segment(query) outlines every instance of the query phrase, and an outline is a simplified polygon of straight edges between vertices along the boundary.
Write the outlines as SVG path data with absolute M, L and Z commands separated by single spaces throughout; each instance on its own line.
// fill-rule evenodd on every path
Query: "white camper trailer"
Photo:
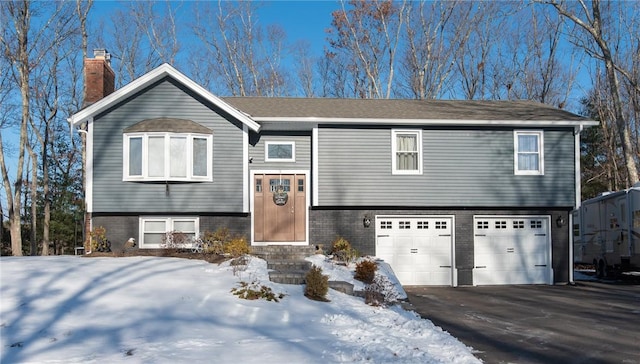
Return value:
M 640 270 L 640 183 L 631 188 L 626 190 L 602 194 L 601 196 L 584 201 L 579 209 L 574 212 L 574 258 L 576 263 L 594 264 L 598 277 L 602 277 L 617 271 Z

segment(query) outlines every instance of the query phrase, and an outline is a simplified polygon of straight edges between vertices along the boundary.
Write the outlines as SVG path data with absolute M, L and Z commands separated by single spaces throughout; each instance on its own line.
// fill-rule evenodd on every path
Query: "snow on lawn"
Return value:
M 362 299 L 329 290 L 329 303 L 309 300 L 303 294 L 304 286 L 274 284 L 269 280 L 265 261 L 252 257 L 246 270 L 238 273 L 228 262 L 217 265 L 203 261 L 156 257 L 86 258 L 71 256 L 49 257 L 1 257 L 0 262 L 0 363 L 241 363 L 317 363 L 340 362 L 405 363 L 477 363 L 470 349 L 441 329 L 396 305 L 387 309 L 365 305 Z M 256 281 L 286 295 L 279 302 L 241 299 L 229 292 L 242 281 Z M 337 268 L 314 256 L 313 262 L 326 268 L 331 276 L 352 282 L 352 274 L 344 267 Z

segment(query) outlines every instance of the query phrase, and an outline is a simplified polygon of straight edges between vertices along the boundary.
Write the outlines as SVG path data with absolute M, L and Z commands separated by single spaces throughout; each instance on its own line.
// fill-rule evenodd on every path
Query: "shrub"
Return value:
M 190 237 L 186 234 L 182 232 L 178 231 L 169 231 L 164 234 L 162 238 L 161 247 L 167 250 L 176 252 L 185 249 L 191 241 Z
M 220 237 L 224 235 L 218 232 L 222 229 L 215 230 L 217 232 L 205 231 L 201 237 L 203 248 L 203 253 L 223 255 L 224 253 L 224 243 L 228 242 L 228 238 L 222 239 Z M 228 231 L 229 230 L 225 229 L 227 237 L 228 235 Z
M 233 257 L 238 257 L 245 254 L 249 254 L 249 244 L 244 236 L 235 236 L 231 241 L 224 245 L 224 253 L 232 256 Z
M 358 255 L 358 252 L 352 248 L 351 244 L 345 239 L 341 237 L 337 237 L 332 243 L 332 252 L 331 252 L 335 259 L 342 262 L 349 263 L 355 259 Z
M 356 264 L 355 273 L 354 278 L 367 284 L 373 283 L 375 277 L 375 273 L 377 269 L 377 264 L 371 260 L 367 259 L 363 260 Z
M 348 240 L 347 240 L 342 237 L 338 236 L 332 243 L 332 254 L 334 254 L 337 252 L 351 249 L 351 245 Z
M 365 303 L 369 305 L 388 307 L 398 302 L 400 296 L 394 284 L 384 275 L 376 274 L 373 280 L 373 282 L 365 287 Z
M 279 299 L 282 299 L 285 295 L 282 293 L 276 295 L 271 288 L 264 285 L 260 285 L 255 281 L 249 283 L 243 281 L 239 282 L 240 287 L 230 289 L 232 293 L 240 298 L 250 300 L 261 299 L 265 299 L 268 301 L 272 301 L 279 302 Z
M 304 293 L 306 297 L 314 300 L 323 301 L 328 301 L 325 296 L 328 292 L 329 287 L 328 282 L 328 276 L 322 274 L 322 269 L 314 264 L 306 275 L 305 278 L 305 282 L 306 284 Z
M 234 276 L 239 276 L 240 272 L 242 272 L 246 271 L 247 267 L 249 261 L 248 256 L 244 255 L 238 257 L 231 260 L 230 263 L 231 268 L 232 266 Z
M 111 246 L 110 242 L 106 239 L 106 229 L 100 225 L 100 227 L 94 228 L 94 230 L 90 232 L 91 243 L 91 247 L 92 251 L 103 252 L 111 252 Z

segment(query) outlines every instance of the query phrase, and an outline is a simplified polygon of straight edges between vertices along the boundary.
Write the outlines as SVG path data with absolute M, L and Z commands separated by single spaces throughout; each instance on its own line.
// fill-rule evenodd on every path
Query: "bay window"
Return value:
M 123 180 L 128 181 L 212 181 L 212 135 L 188 133 L 166 133 L 154 132 L 152 133 L 128 133 L 124 134 Z

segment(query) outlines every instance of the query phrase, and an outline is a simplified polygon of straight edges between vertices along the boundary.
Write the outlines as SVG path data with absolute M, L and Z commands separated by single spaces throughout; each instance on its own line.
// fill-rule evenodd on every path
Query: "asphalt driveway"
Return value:
M 439 287 L 405 287 L 409 301 L 408 306 L 425 318 L 430 320 L 475 350 L 475 355 L 486 363 L 640 363 L 640 285 L 603 283 L 599 282 L 579 282 L 574 286 L 567 285 L 545 286 L 540 285 L 526 286 Z

